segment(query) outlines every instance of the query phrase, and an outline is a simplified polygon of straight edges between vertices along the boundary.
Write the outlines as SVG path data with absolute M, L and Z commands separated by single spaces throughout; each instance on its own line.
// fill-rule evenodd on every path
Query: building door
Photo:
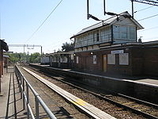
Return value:
M 103 55 L 103 71 L 106 72 L 107 70 L 107 56 L 105 55 Z

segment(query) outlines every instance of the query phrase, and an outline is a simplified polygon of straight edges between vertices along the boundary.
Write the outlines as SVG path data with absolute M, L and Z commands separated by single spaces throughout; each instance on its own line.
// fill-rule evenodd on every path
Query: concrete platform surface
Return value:
M 1 79 L 1 87 L 2 85 L 1 89 L 0 102 L 0 119 L 5 118 L 7 103 L 8 95 L 9 84 L 10 74 L 5 72 Z
M 156 79 L 151 79 L 148 78 L 144 79 L 140 79 L 136 81 L 141 82 L 142 82 L 150 84 L 158 85 L 158 78 Z
M 10 68 L 6 70 L 5 68 L 3 76 L 1 79 L 1 84 L 2 88 L 1 86 L 2 91 L 1 89 L 0 104 L 0 119 L 12 119 L 19 118 L 17 119 L 24 118 L 22 119 L 26 118 L 26 110 L 23 109 L 23 105 L 22 101 L 21 94 L 19 91 L 19 87 L 17 81 L 17 80 L 14 73 L 14 67 L 8 67 Z

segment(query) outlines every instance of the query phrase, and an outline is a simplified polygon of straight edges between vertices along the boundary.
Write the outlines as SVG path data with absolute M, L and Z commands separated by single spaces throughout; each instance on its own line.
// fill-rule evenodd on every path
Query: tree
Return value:
M 14 63 L 20 61 L 25 61 L 26 59 L 26 54 L 24 53 L 15 53 L 9 54 L 5 53 L 9 56 L 10 61 Z
M 74 41 L 73 43 L 69 43 L 65 42 L 67 43 L 63 43 L 62 47 L 62 51 L 66 52 L 74 50 Z
M 29 62 L 32 63 L 39 63 L 40 61 L 40 53 L 34 53 L 30 55 Z

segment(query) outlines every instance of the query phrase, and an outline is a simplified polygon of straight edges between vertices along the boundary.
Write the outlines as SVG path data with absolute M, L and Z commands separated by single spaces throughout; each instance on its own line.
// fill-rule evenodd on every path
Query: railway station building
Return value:
M 158 41 L 145 43 L 139 42 L 137 40 L 137 30 L 140 30 L 144 28 L 133 18 L 131 16 L 128 12 L 124 12 L 120 14 L 121 15 L 111 17 L 105 20 L 93 25 L 83 29 L 75 35 L 71 37 L 71 39 L 73 38 L 75 43 L 74 60 L 74 68 L 77 70 L 85 71 L 86 72 L 106 74 L 132 75 L 158 75 Z
M 60 68 L 73 68 L 74 58 L 74 51 L 70 51 L 66 52 L 56 52 L 48 54 L 42 56 L 41 60 L 41 64 L 49 65 L 53 67 Z
M 50 55 L 48 54 L 44 54 L 43 56 L 42 54 L 41 60 L 41 64 L 44 65 L 49 65 L 50 63 Z

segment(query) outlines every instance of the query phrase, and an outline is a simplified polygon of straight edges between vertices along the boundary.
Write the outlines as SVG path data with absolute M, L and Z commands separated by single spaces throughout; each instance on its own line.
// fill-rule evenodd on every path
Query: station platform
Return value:
M 0 113 L 0 119 L 15 119 L 16 117 L 19 118 L 26 118 L 26 110 L 24 110 L 22 106 L 23 104 L 22 105 L 22 100 L 19 90 L 17 81 L 14 74 L 14 67 L 9 67 L 8 69 L 4 69 L 4 71 L 3 75 L 1 79 L 1 87 L 0 104 L 0 108 L 1 106 Z M 15 105 L 16 103 L 16 107 Z
M 147 78 L 136 80 L 139 82 L 145 83 L 153 85 L 158 85 L 158 77 L 156 78 Z
M 7 103 L 8 95 L 9 83 L 10 75 L 8 72 L 7 74 L 5 70 L 4 73 L 1 79 L 1 87 L 0 102 L 0 107 L 2 107 L 3 107 L 3 109 L 1 108 L 0 113 L 0 119 L 4 119 L 6 115 L 6 109 L 7 105 L 6 107 Z
M 86 72 L 76 71 L 77 72 L 79 72 L 92 75 L 96 75 L 106 77 L 113 78 L 119 80 L 127 80 L 131 81 L 138 82 L 150 85 L 150 84 L 153 85 L 158 85 L 158 77 L 144 76 L 132 76 L 122 75 L 118 75 L 114 74 L 116 75 L 105 73 L 95 73 L 95 74 L 90 72 Z M 49 67 L 53 69 L 57 69 L 65 71 L 76 72 L 74 71 L 76 70 L 68 69 L 64 69 L 58 68 L 50 67 L 50 65 L 40 65 L 40 63 L 34 63 L 30 65 L 35 65 L 45 67 Z
M 10 67 L 6 70 L 5 68 L 3 76 L 1 79 L 1 83 L 2 87 L 0 98 L 0 119 L 27 119 L 27 108 L 23 100 L 25 98 L 23 98 L 20 90 L 18 81 L 16 75 L 15 77 L 14 67 Z M 57 117 L 64 118 L 72 117 L 68 114 L 65 109 L 59 106 L 59 108 L 54 101 L 51 99 L 49 98 L 52 97 L 45 93 L 45 91 L 40 89 L 38 85 L 37 87 L 37 82 L 33 83 L 32 81 L 31 84 L 32 85 L 33 85 L 35 89 L 38 93 L 44 100 L 47 106 L 51 104 L 51 111 L 56 114 Z M 29 100 L 31 108 L 35 111 L 35 98 L 31 91 L 29 91 Z M 41 119 L 46 118 L 48 118 L 48 116 L 40 104 L 39 107 L 39 115 Z M 27 80 L 28 77 L 32 79 L 27 73 L 23 73 L 25 74 Z M 50 109 L 50 106 L 49 107 Z
M 23 109 L 23 102 L 20 95 L 17 81 L 14 75 L 13 74 L 12 68 L 8 69 L 10 70 L 4 70 L 4 74 L 1 80 L 2 89 L 0 97 L 0 107 L 4 107 L 0 109 L 0 119 L 4 119 L 7 114 L 9 119 L 10 118 L 15 118 L 16 115 L 19 118 L 27 118 L 26 111 L 27 110 Z M 132 90 L 133 92 L 133 87 L 139 94 L 140 95 L 141 93 L 146 94 L 151 94 L 151 92 L 155 91 L 155 90 L 158 86 L 158 78 L 154 77 L 155 78 L 141 77 L 133 77 L 133 79 L 125 77 L 114 78 L 111 77 L 113 79 L 106 82 L 112 81 L 114 79 L 115 79 L 115 82 L 110 84 L 118 84 L 118 85 L 113 86 L 116 88 L 119 87 L 119 89 L 122 87 L 118 86 L 119 84 L 121 82 L 117 82 L 118 80 L 122 80 L 124 83 L 123 85 L 121 84 L 120 84 L 123 88 L 122 91 L 124 88 L 125 85 L 125 89 L 131 93 Z M 145 86 L 144 85 L 137 85 L 130 82 L 137 82 L 143 84 L 145 84 Z M 146 85 L 152 85 L 155 87 L 156 85 L 156 88 L 151 87 L 147 87 Z M 104 79 L 102 80 L 109 79 L 105 76 L 101 76 L 100 78 L 104 77 Z M 70 72 L 72 73 L 70 74 L 74 73 L 75 76 L 77 74 L 74 72 Z M 93 81 L 92 83 L 96 83 L 97 82 Z M 10 96 L 9 100 L 8 101 L 8 96 Z M 16 109 L 15 106 L 15 100 L 16 102 Z M 65 71 L 69 71 L 66 69 L 66 70 L 62 69 Z M 7 107 L 8 109 L 8 114 L 7 113 Z M 17 95 L 12 95 L 15 93 Z M 127 81 L 128 82 L 125 82 L 123 81 Z M 84 72 L 82 75 L 84 74 L 85 76 Z M 42 92 L 41 92 L 42 94 L 44 93 Z M 81 75 L 80 73 L 79 76 Z M 15 87 L 15 92 L 14 90 Z M 42 96 L 45 97 L 47 96 Z M 8 107 L 6 106 L 9 105 Z M 93 80 L 95 79 L 91 79 Z M 34 85 L 36 85 L 35 83 Z M 113 85 L 109 85 L 111 86 Z M 10 89 L 10 93 L 9 91 Z M 143 94 L 142 96 L 144 96 Z M 60 111 L 59 109 L 58 111 Z M 87 79 L 86 80 L 87 82 Z M 12 85 L 9 85 L 10 84 Z M 154 96 L 154 93 L 153 94 Z
M 16 75 L 15 77 L 14 67 L 10 67 L 9 69 L 5 69 L 4 72 L 3 76 L 1 80 L 2 89 L 0 97 L 0 119 L 27 119 L 28 117 L 27 113 L 28 114 L 26 105 L 23 100 L 25 100 L 24 99 L 20 90 L 18 81 Z M 70 113 L 64 108 L 67 107 L 68 107 L 72 109 L 72 107 L 63 103 L 61 104 L 55 100 L 53 99 L 56 98 L 54 94 L 55 93 L 50 90 L 46 90 L 42 87 L 44 87 L 44 84 L 39 84 L 35 79 L 35 77 L 31 76 L 23 70 L 21 70 L 24 76 L 28 81 L 36 92 L 41 98 L 45 104 L 55 116 L 56 118 L 65 119 L 73 119 L 73 116 L 77 114 L 78 116 L 78 112 L 74 113 L 74 115 L 70 115 Z M 36 102 L 35 97 L 31 91 L 30 89 L 29 91 L 29 100 L 30 106 L 34 114 L 32 114 L 36 117 L 37 112 L 35 112 L 37 107 L 36 106 Z M 41 119 L 45 119 L 49 118 L 49 117 L 44 110 L 40 102 L 39 107 L 39 118 Z M 62 102 L 61 99 L 57 98 L 58 99 Z M 23 89 L 27 89 L 26 87 Z M 82 116 L 85 117 L 85 115 Z M 67 106 L 62 106 L 65 105 Z
M 101 73 L 97 73 L 93 75 L 95 75 L 102 76 L 106 78 L 110 77 L 109 78 L 109 79 L 113 79 L 120 80 L 136 82 L 149 85 L 158 85 L 158 77 L 154 76 L 137 76 L 123 75 L 115 74 Z M 72 71 L 67 69 L 65 70 L 64 68 L 63 70 L 68 71 Z M 87 72 L 87 74 L 92 74 L 88 72 Z

